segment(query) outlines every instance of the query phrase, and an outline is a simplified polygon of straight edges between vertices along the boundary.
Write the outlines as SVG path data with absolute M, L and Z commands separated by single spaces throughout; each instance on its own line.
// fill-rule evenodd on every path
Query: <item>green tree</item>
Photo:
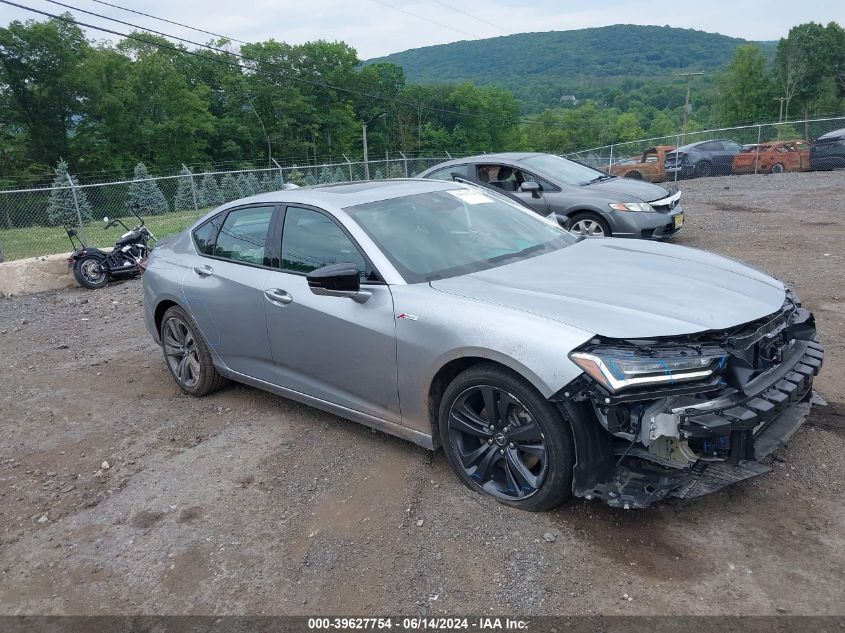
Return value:
M 150 179 L 150 175 L 145 165 L 139 162 L 135 167 L 133 181 L 129 184 L 128 206 L 130 210 L 135 209 L 140 215 L 156 215 L 168 213 L 170 209 L 166 199 L 155 181 Z
M 91 207 L 86 195 L 84 189 L 74 188 L 79 186 L 77 179 L 69 175 L 68 165 L 64 160 L 60 160 L 55 169 L 55 175 L 47 206 L 47 218 L 50 225 L 65 226 L 78 226 L 80 216 L 83 223 L 91 221 L 93 215 Z
M 222 196 L 225 202 L 229 202 L 241 198 L 242 194 L 237 181 L 231 174 L 225 174 L 222 180 L 221 187 Z
M 32 160 L 43 165 L 55 164 L 63 155 L 75 163 L 69 140 L 74 133 L 76 109 L 82 97 L 80 66 L 91 50 L 81 30 L 75 24 L 51 18 L 43 23 L 30 20 L 24 23 L 12 21 L 7 28 L 0 28 L 0 94 L 6 94 L 2 119 L 14 123 L 24 135 L 28 153 Z M 68 13 L 64 18 L 73 18 Z
M 224 200 L 216 179 L 213 174 L 207 173 L 202 178 L 200 187 L 197 193 L 199 205 L 204 208 L 212 207 L 216 207 L 223 204 Z
M 775 93 L 775 88 L 767 67 L 768 65 L 765 53 L 759 45 L 749 44 L 738 48 L 720 83 L 721 96 L 720 105 L 723 123 L 728 125 L 748 123 L 770 119 L 775 113 L 773 108 Z
M 177 189 L 174 200 L 174 211 L 181 211 L 195 209 L 193 175 L 191 171 L 184 167 L 180 172 L 180 177 L 178 180 Z

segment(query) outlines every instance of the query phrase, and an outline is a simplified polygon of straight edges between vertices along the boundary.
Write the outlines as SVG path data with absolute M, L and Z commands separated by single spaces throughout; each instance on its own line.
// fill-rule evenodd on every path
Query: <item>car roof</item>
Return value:
M 494 161 L 506 161 L 517 162 L 530 157 L 544 155 L 542 152 L 501 152 L 496 153 L 477 155 L 464 157 L 441 163 L 434 167 L 440 167 L 450 165 L 469 163 L 482 163 Z
M 842 129 L 834 130 L 818 137 L 819 139 L 836 138 L 845 136 L 845 128 Z
M 736 142 L 734 140 L 721 138 L 717 138 L 715 139 L 708 139 L 691 143 L 678 147 L 678 150 L 683 150 L 696 147 L 702 144 L 717 141 L 722 141 L 734 143 Z
M 235 200 L 216 208 L 209 216 L 228 208 L 247 204 L 266 203 L 307 204 L 330 210 L 423 193 L 453 189 L 467 188 L 462 184 L 453 182 L 416 178 L 414 179 L 391 179 L 375 181 L 358 181 L 307 186 L 260 194 Z

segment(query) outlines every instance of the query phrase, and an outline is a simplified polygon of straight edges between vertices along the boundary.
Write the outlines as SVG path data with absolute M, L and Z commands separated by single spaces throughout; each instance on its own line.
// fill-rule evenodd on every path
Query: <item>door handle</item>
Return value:
M 212 267 L 208 265 L 201 266 L 194 266 L 193 270 L 198 276 L 202 277 L 206 277 L 212 275 L 214 271 Z
M 264 291 L 265 297 L 271 302 L 285 305 L 289 304 L 293 301 L 293 297 L 285 291 L 281 289 L 269 289 Z

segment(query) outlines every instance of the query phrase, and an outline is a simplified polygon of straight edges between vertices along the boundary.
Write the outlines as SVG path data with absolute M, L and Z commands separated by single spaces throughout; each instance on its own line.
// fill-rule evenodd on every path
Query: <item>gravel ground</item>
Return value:
M 468 492 L 450 472 L 444 456 L 251 388 L 234 386 L 203 400 L 184 396 L 176 389 L 143 325 L 138 281 L 94 292 L 77 289 L 0 301 L 0 347 L 2 354 L 0 477 L 0 614 L 383 614 L 521 613 L 526 614 L 845 614 L 845 397 L 845 274 L 845 172 L 720 178 L 682 183 L 688 216 L 678 242 L 743 259 L 789 282 L 816 315 L 828 358 L 816 385 L 830 406 L 815 408 L 807 424 L 772 461 L 774 472 L 687 504 L 665 503 L 644 511 L 621 511 L 579 499 L 545 515 L 518 512 Z

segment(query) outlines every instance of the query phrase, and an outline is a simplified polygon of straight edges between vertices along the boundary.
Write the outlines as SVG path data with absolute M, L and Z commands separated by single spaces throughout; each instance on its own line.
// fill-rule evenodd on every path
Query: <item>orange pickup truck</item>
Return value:
M 661 182 L 665 180 L 664 166 L 666 153 L 674 150 L 676 146 L 655 146 L 644 151 L 641 156 L 634 157 L 611 166 L 609 173 L 616 176 L 653 182 Z
M 742 174 L 755 173 L 755 160 L 757 164 L 756 173 L 781 173 L 785 171 L 808 171 L 810 167 L 809 155 L 810 145 L 806 140 L 789 140 L 763 143 L 759 144 L 759 154 L 757 144 L 743 146 L 742 151 L 734 157 L 732 168 L 733 174 Z

